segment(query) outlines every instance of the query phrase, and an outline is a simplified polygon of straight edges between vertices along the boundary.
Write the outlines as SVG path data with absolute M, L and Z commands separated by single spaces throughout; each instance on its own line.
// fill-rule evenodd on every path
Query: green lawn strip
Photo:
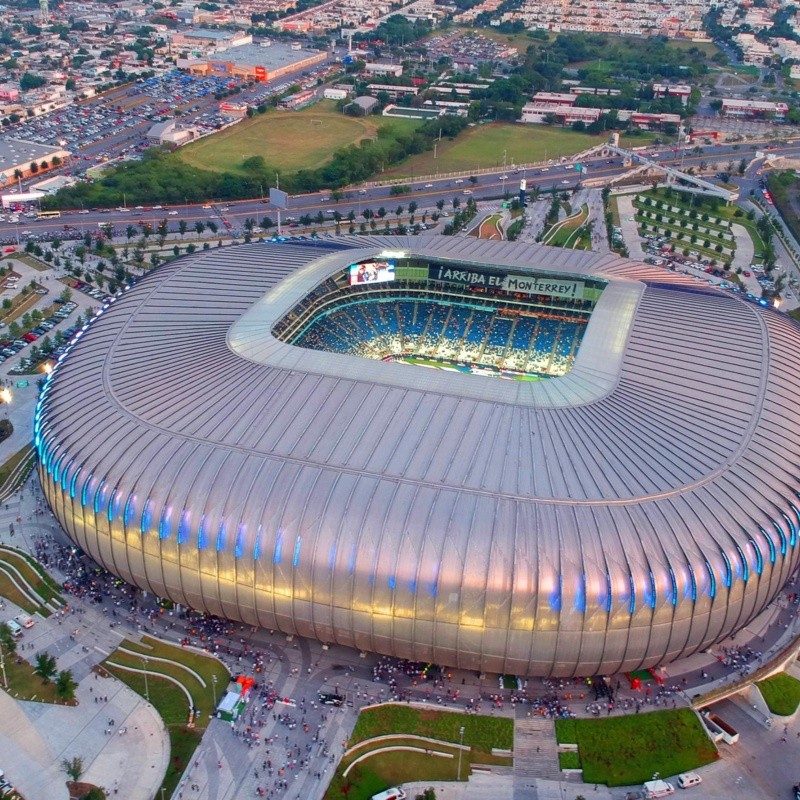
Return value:
M 51 270 L 52 266 L 46 262 L 28 253 L 23 252 L 19 252 L 14 254 L 13 258 L 25 264 L 38 271 L 42 272 Z
M 573 249 L 588 251 L 592 249 L 592 245 L 591 228 L 584 226 L 579 231 L 577 240 L 571 245 Z
M 203 731 L 196 728 L 191 729 L 183 725 L 171 725 L 167 726 L 170 742 L 170 761 L 161 786 L 155 797 L 162 797 L 160 793 L 163 788 L 163 796 L 168 798 L 172 796 L 185 770 L 191 762 L 195 752 L 202 739 Z
M 762 681 L 757 684 L 771 712 L 780 716 L 789 716 L 794 714 L 800 704 L 800 681 L 785 673 L 779 673 Z
M 25 558 L 21 555 L 10 551 L 4 548 L 0 548 L 0 562 L 4 561 L 11 565 L 20 573 L 39 596 L 46 602 L 55 601 L 60 605 L 64 602 L 56 590 L 54 581 L 35 568 L 29 559 Z
M 420 781 L 454 781 L 458 779 L 458 752 L 451 758 L 404 751 L 396 751 L 373 755 L 353 767 L 346 778 L 341 775 L 352 759 L 340 764 L 324 796 L 326 800 L 339 800 L 345 793 L 348 800 L 369 800 L 375 794 L 388 788 L 411 780 Z M 472 761 L 470 752 L 462 752 L 461 780 L 467 780 L 470 774 Z M 425 748 L 425 744 L 393 740 L 385 743 L 384 747 L 404 745 Z M 447 751 L 439 745 L 429 745 L 430 750 Z
M 371 745 L 341 762 L 325 795 L 327 800 L 338 800 L 346 789 L 348 799 L 361 798 L 368 800 L 375 794 L 389 787 L 412 780 L 453 781 L 458 779 L 458 751 L 439 744 L 431 744 L 426 747 L 435 751 L 452 753 L 454 757 L 449 758 L 406 751 L 380 753 L 363 760 L 353 767 L 346 778 L 342 777 L 343 772 L 354 759 L 366 752 L 392 746 L 410 746 L 425 749 L 426 743 L 413 740 L 397 739 Z M 474 751 L 462 751 L 461 780 L 467 780 L 473 764 L 508 766 L 512 764 L 511 758 L 495 757 Z
M 217 675 L 218 693 L 219 697 L 223 694 L 230 679 L 230 674 L 224 665 L 217 659 L 211 656 L 206 656 L 188 649 L 166 643 L 149 636 L 144 636 L 140 642 L 133 642 L 129 648 L 143 653 L 174 660 L 186 665 L 199 674 L 210 687 L 213 682 L 213 676 Z
M 684 250 L 695 251 L 702 257 L 706 257 L 714 260 L 719 263 L 723 261 L 727 263 L 732 260 L 734 253 L 719 253 L 712 249 L 706 248 L 701 242 L 706 240 L 699 237 L 697 242 L 691 243 L 690 239 L 679 239 L 678 235 L 686 234 L 687 232 L 677 227 L 642 220 L 637 217 L 636 221 L 640 231 L 640 235 L 653 233 L 659 235 L 664 235 L 660 232 L 667 230 L 674 234 L 669 237 L 670 245 L 676 245 L 676 252 L 681 252 Z M 650 224 L 654 228 L 647 229 L 643 228 L 643 222 Z
M 560 769 L 564 770 L 569 769 L 581 769 L 581 763 L 579 753 L 574 751 L 568 751 L 565 752 L 558 753 Z
M 205 674 L 187 659 L 181 656 L 190 655 L 175 648 L 159 648 L 148 651 L 144 650 L 134 642 L 125 639 L 123 646 L 143 653 L 142 657 L 118 650 L 114 651 L 107 660 L 136 669 L 147 669 L 149 682 L 151 677 L 160 674 L 168 675 L 182 684 L 191 695 L 194 706 L 200 710 L 200 720 L 206 720 L 214 712 L 218 698 L 227 688 L 229 677 L 223 666 L 219 664 L 220 670 L 213 671 L 207 668 Z M 206 687 L 202 686 L 195 677 L 177 664 L 185 664 L 200 674 L 206 682 Z M 146 662 L 142 660 L 148 656 L 155 656 L 159 658 L 165 658 L 177 663 L 171 664 L 149 658 Z M 217 673 L 218 679 L 215 687 L 212 676 Z M 187 706 L 187 699 L 183 695 L 183 706 Z M 210 660 L 199 657 L 203 661 Z
M 389 746 L 401 745 L 423 749 L 433 749 L 452 754 L 457 757 L 458 753 L 458 748 L 455 743 L 451 745 L 443 742 L 431 743 L 418 739 L 402 736 L 398 734 L 392 734 L 399 737 L 388 740 L 379 739 L 369 740 L 351 754 L 343 759 L 343 768 L 363 754 Z M 469 759 L 470 763 L 489 765 L 510 766 L 514 763 L 510 756 L 498 756 L 473 749 L 462 751 L 462 759 Z
M 588 218 L 588 206 L 584 204 L 580 211 L 574 216 L 563 221 L 550 239 L 547 238 L 549 233 L 544 236 L 542 242 L 550 246 L 559 247 L 570 247 L 570 242 L 578 231 Z M 556 223 L 551 230 L 552 231 L 560 223 Z
M 349 742 L 349 746 L 363 740 L 386 734 L 407 733 L 457 743 L 460 739 L 459 728 L 464 727 L 464 744 L 485 753 L 491 753 L 492 748 L 509 749 L 513 748 L 513 720 L 506 718 L 469 715 L 415 708 L 394 704 L 388 704 L 362 711 Z
M 28 614 L 34 614 L 40 610 L 40 606 L 33 604 L 17 587 L 16 583 L 4 572 L 0 572 L 0 595 L 21 608 Z
M 733 220 L 709 214 L 709 220 L 701 220 L 703 215 L 693 210 L 678 205 L 679 210 L 675 211 L 670 208 L 663 208 L 659 206 L 652 206 L 644 202 L 640 196 L 634 199 L 633 204 L 636 209 L 649 214 L 661 214 L 663 218 L 674 218 L 709 229 L 716 234 L 723 233 L 731 234 L 730 224 Z
M 42 679 L 34 673 L 34 666 L 18 655 L 5 657 L 5 674 L 8 681 L 8 693 L 16 699 L 63 705 L 76 705 L 76 700 L 66 703 L 56 697 L 55 690 L 56 686 L 54 682 L 43 683 Z
M 656 771 L 665 777 L 692 770 L 715 760 L 719 756 L 694 712 L 688 709 L 684 709 L 596 719 L 556 720 L 557 741 L 577 743 L 585 782 L 618 786 L 639 784 L 650 779 Z
M 170 761 L 159 793 L 163 788 L 165 797 L 171 797 L 186 767 L 190 762 L 196 749 L 200 742 L 207 718 L 197 718 L 198 727 L 191 729 L 187 727 L 188 713 L 187 701 L 183 693 L 175 686 L 149 672 L 146 686 L 144 675 L 114 668 L 103 662 L 101 667 L 124 683 L 143 698 L 147 698 L 156 710 L 165 724 L 170 739 Z M 115 652 L 110 659 L 115 661 L 120 654 Z M 157 792 L 156 797 L 162 796 Z
M 710 241 L 710 247 L 705 249 L 711 249 L 718 244 L 729 251 L 735 251 L 736 241 L 724 240 L 720 239 L 708 233 L 698 233 L 693 230 L 681 227 L 679 222 L 673 224 L 663 220 L 661 222 L 651 219 L 642 217 L 640 213 L 635 213 L 635 221 L 639 227 L 646 225 L 661 229 L 666 229 L 673 231 L 677 234 L 681 234 L 689 238 L 681 239 L 682 242 L 689 242 L 692 236 L 696 237 L 697 243 L 702 247 L 706 247 L 701 243 L 705 241 Z
M 29 443 L 7 459 L 5 463 L 0 468 L 0 489 L 7 482 L 18 466 L 28 460 L 32 462 L 34 457 L 34 449 Z

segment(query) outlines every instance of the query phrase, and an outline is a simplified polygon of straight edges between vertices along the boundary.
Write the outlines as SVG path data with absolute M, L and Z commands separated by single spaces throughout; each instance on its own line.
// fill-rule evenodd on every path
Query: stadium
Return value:
M 680 276 L 615 256 L 460 237 L 346 237 L 340 240 L 253 244 L 195 254 L 161 267 L 102 310 L 62 358 L 41 392 L 34 428 L 41 481 L 52 510 L 74 542 L 121 579 L 180 604 L 246 623 L 367 651 L 485 672 L 556 676 L 607 674 L 658 666 L 708 647 L 742 628 L 771 602 L 798 565 L 800 425 L 797 325 L 783 314 Z

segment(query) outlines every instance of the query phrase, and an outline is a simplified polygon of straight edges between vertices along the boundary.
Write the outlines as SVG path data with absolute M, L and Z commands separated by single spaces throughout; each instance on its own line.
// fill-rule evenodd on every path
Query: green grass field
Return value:
M 781 716 L 790 716 L 795 712 L 800 704 L 800 681 L 785 673 L 780 673 L 757 683 L 771 713 Z
M 337 149 L 378 136 L 378 130 L 387 127 L 406 130 L 419 124 L 413 120 L 390 120 L 379 117 L 354 118 L 335 111 L 333 101 L 325 101 L 298 111 L 269 111 L 265 114 L 259 114 L 217 134 L 204 138 L 177 151 L 175 157 L 196 168 L 219 172 L 243 173 L 242 162 L 253 156 L 262 156 L 269 166 L 281 170 L 314 169 L 328 162 Z
M 689 708 L 609 718 L 556 720 L 556 733 L 559 742 L 577 743 L 585 783 L 602 783 L 611 786 L 633 785 L 650 779 L 655 772 L 667 777 L 710 763 L 718 758 L 717 751 L 706 735 L 696 715 Z
M 349 746 L 373 737 L 393 733 L 406 733 L 424 736 L 455 743 L 459 743 L 459 730 L 462 725 L 465 729 L 463 743 L 485 753 L 490 753 L 492 748 L 511 749 L 513 745 L 513 720 L 506 718 L 486 717 L 417 709 L 395 704 L 388 704 L 362 711 L 349 742 Z
M 571 130 L 540 125 L 527 125 L 520 123 L 490 123 L 469 128 L 453 141 L 443 141 L 438 144 L 435 160 L 433 150 L 416 155 L 394 168 L 383 173 L 384 177 L 401 177 L 452 172 L 467 172 L 483 168 L 503 167 L 505 153 L 505 163 L 510 170 L 511 165 L 527 163 L 569 156 L 605 141 L 606 137 L 589 135 Z M 643 134 L 638 136 L 621 137 L 622 146 L 643 146 L 653 141 L 655 134 Z
M 8 682 L 8 694 L 17 699 L 45 703 L 67 705 L 76 705 L 76 700 L 66 703 L 58 698 L 56 694 L 56 683 L 52 680 L 45 684 L 40 677 L 34 673 L 35 667 L 21 656 L 13 657 L 7 656 L 5 660 L 5 675 Z
M 345 794 L 349 800 L 369 800 L 373 795 L 391 786 L 412 780 L 427 781 L 454 781 L 458 779 L 458 749 L 440 745 L 427 745 L 420 741 L 400 739 L 366 745 L 342 761 L 325 794 L 326 800 L 337 800 Z M 463 725 L 465 729 L 463 742 L 474 749 L 462 752 L 461 780 L 467 780 L 473 763 L 510 766 L 512 762 L 508 756 L 491 756 L 491 748 L 511 749 L 513 741 L 513 719 L 467 716 L 450 712 L 419 710 L 399 705 L 389 704 L 361 712 L 348 746 L 385 734 L 409 733 L 458 744 L 460 738 L 459 729 Z M 388 745 L 427 748 L 454 755 L 453 759 L 407 751 L 383 753 L 372 756 L 356 765 L 345 778 L 341 773 L 357 756 Z

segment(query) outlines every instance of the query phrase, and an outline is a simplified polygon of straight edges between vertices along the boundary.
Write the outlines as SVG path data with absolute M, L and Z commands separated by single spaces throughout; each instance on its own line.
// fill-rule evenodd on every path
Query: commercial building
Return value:
M 175 260 L 150 274 L 98 316 L 58 364 L 41 392 L 33 429 L 40 480 L 51 508 L 71 539 L 103 567 L 161 598 L 256 626 L 425 662 L 516 675 L 605 675 L 657 666 L 706 649 L 746 626 L 774 600 L 800 563 L 797 463 L 800 459 L 800 330 L 793 319 L 673 273 L 614 256 L 465 237 L 397 237 L 240 246 Z M 470 345 L 485 356 L 497 335 L 528 354 L 531 331 L 569 362 L 560 376 L 524 381 L 486 369 L 434 369 L 338 351 L 329 339 L 299 342 L 293 332 L 321 324 L 335 306 L 353 329 L 342 345 L 372 347 L 379 323 L 389 351 L 401 357 L 403 335 L 434 349 L 450 316 L 429 305 L 447 300 L 481 308 L 458 313 L 485 330 Z M 579 347 L 570 346 L 563 331 L 576 314 L 585 321 Z M 489 326 L 486 307 L 498 304 Z
M 153 145 L 169 145 L 175 147 L 180 146 L 196 139 L 198 135 L 197 128 L 190 126 L 184 126 L 173 120 L 168 120 L 163 122 L 157 123 L 151 126 L 146 135 L 147 141 Z
M 34 174 L 40 174 L 52 167 L 54 158 L 62 162 L 71 156 L 70 152 L 63 148 L 45 145 L 21 139 L 0 137 L 0 187 L 17 180 L 18 173 L 24 178 Z
M 369 76 L 378 76 L 382 75 L 386 76 L 401 77 L 403 73 L 403 68 L 401 64 L 379 63 L 366 63 L 364 66 L 364 72 Z
M 252 35 L 240 31 L 197 29 L 190 29 L 172 33 L 170 39 L 173 50 L 186 50 L 197 56 L 207 55 L 219 52 L 229 48 L 250 44 L 254 41 Z
M 722 102 L 721 112 L 724 116 L 754 118 L 763 118 L 780 120 L 784 119 L 789 109 L 787 103 L 779 102 L 734 99 L 724 98 Z
M 604 113 L 604 109 L 578 107 L 568 104 L 556 104 L 532 102 L 524 105 L 522 109 L 521 122 L 526 123 L 541 124 L 553 121 L 563 125 L 569 125 L 578 121 L 588 124 L 597 120 Z M 573 103 L 576 97 L 571 96 Z
M 263 82 L 275 79 L 288 73 L 305 70 L 326 60 L 328 54 L 319 51 L 299 49 L 292 46 L 273 42 L 263 42 L 259 44 L 249 44 L 223 50 L 216 54 L 213 59 L 188 64 L 191 73 L 207 75 L 226 75 Z
M 680 98 L 683 105 L 687 105 L 692 91 L 691 86 L 680 84 L 666 84 L 654 83 L 652 87 L 653 91 L 654 97 L 659 98 L 670 96 L 675 96 Z

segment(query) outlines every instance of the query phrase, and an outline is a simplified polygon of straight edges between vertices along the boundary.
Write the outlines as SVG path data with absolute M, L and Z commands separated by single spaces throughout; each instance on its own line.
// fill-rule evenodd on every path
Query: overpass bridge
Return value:
M 603 185 L 611 185 L 639 174 L 656 171 L 665 175 L 670 186 L 679 181 L 685 191 L 719 197 L 730 203 L 738 199 L 738 190 L 725 188 L 699 177 L 687 174 L 670 166 L 661 164 L 642 154 L 621 147 L 613 142 L 606 142 L 592 147 L 574 156 L 572 160 L 578 163 L 583 159 L 605 157 L 615 155 L 623 158 L 623 166 L 631 166 L 628 171 L 617 176 L 602 179 Z M 589 178 L 584 182 L 584 186 L 593 179 Z

